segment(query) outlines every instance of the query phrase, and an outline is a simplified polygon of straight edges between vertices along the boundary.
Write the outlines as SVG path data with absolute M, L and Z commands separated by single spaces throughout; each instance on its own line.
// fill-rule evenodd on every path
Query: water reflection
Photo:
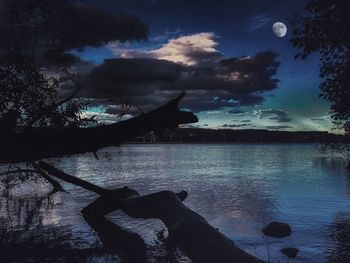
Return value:
M 326 250 L 326 257 L 329 262 L 346 263 L 350 262 L 350 214 L 341 214 L 336 217 L 334 222 L 327 227 L 326 232 L 329 238 L 329 246 Z
M 270 240 L 270 256 L 276 262 L 285 262 L 287 258 L 278 251 L 281 247 L 294 246 L 300 248 L 300 253 L 293 262 L 336 262 L 346 255 L 349 217 L 341 217 L 334 220 L 339 213 L 350 213 L 350 177 L 345 171 L 346 160 L 341 158 L 325 156 L 319 153 L 313 145 L 127 145 L 117 149 L 107 150 L 113 158 L 101 158 L 97 160 L 90 154 L 64 159 L 57 164 L 58 167 L 83 179 L 107 188 L 116 188 L 126 185 L 137 190 L 142 194 L 165 190 L 179 191 L 186 190 L 189 194 L 186 205 L 203 215 L 209 222 L 247 251 L 266 259 L 266 241 L 262 239 L 260 230 L 264 222 L 275 221 L 283 221 L 291 224 L 293 232 L 291 237 L 281 240 Z M 2 237 L 2 250 L 10 243 L 24 245 L 24 241 L 33 238 L 35 244 L 51 244 L 52 253 L 59 258 L 57 251 L 71 255 L 80 253 L 82 258 L 97 262 L 121 262 L 120 250 L 107 253 L 93 230 L 87 223 L 79 212 L 83 207 L 95 199 L 96 195 L 77 187 L 63 183 L 64 188 L 70 193 L 57 193 L 48 198 L 44 193 L 49 188 L 33 183 L 33 189 L 27 194 L 23 194 L 23 188 L 13 192 L 12 198 L 0 198 L 0 233 Z M 131 232 L 144 240 L 148 262 L 190 262 L 181 253 L 164 239 L 163 226 L 159 220 L 148 220 L 132 219 L 119 211 L 108 215 L 109 222 L 115 226 L 116 239 Z M 319 229 L 328 229 L 324 233 Z M 326 249 L 328 254 L 324 255 Z
M 55 218 L 60 206 L 56 206 L 62 198 L 61 192 L 53 195 L 35 196 L 16 198 L 12 196 L 0 198 L 1 204 L 0 215 L 0 248 L 1 262 L 89 262 L 175 262 L 191 262 L 181 252 L 168 242 L 164 229 L 156 234 L 158 238 L 154 245 L 147 245 L 140 236 L 121 227 L 107 219 L 103 219 L 103 225 L 88 219 L 87 223 L 95 230 L 90 230 L 87 224 L 82 221 L 78 223 L 86 226 L 65 226 L 62 218 Z M 95 235 L 95 231 L 99 233 L 99 239 Z M 73 212 L 80 214 L 78 210 Z
M 8 195 L 10 196 L 0 198 L 1 205 L 0 208 L 0 252 L 2 262 L 10 262 L 14 261 L 18 262 L 25 261 L 47 261 L 54 260 L 58 262 L 64 261 L 66 257 L 71 256 L 71 260 L 79 258 L 87 258 L 90 253 L 96 254 L 95 249 L 90 244 L 86 245 L 86 240 L 73 238 L 69 230 L 62 226 L 50 224 L 45 224 L 46 215 L 54 211 L 57 203 L 57 201 L 54 195 L 29 195 L 19 196 Z M 80 251 L 79 247 L 85 248 Z
M 348 162 L 348 158 L 336 156 L 326 157 L 327 156 L 323 156 L 321 157 L 317 157 L 313 159 L 313 163 L 316 168 L 321 168 L 325 173 L 326 171 L 327 175 L 333 177 L 333 180 L 338 180 L 342 181 L 347 190 L 348 195 L 350 196 L 350 173 L 347 169 Z
M 329 157 L 325 156 L 320 156 L 322 157 L 317 157 L 313 159 L 314 165 L 315 167 L 319 167 L 323 169 L 328 172 L 340 172 L 338 171 L 344 172 L 344 171 L 346 168 L 347 163 L 347 159 L 346 158 L 333 156 Z
M 0 207 L 0 213 L 2 221 L 2 228 L 5 228 L 15 230 L 22 229 L 27 230 L 30 225 L 38 225 L 43 223 L 43 215 L 41 212 L 42 209 L 48 209 L 52 210 L 54 205 L 53 199 L 48 196 L 35 196 L 15 197 L 11 196 L 4 198 L 4 197 L 0 199 L 1 206 Z

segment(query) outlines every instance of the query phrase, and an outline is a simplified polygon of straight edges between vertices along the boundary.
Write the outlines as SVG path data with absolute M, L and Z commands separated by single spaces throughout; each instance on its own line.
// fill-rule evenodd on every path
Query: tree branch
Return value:
M 63 130 L 57 130 L 43 129 L 20 134 L 13 133 L 3 134 L 0 140 L 0 163 L 29 162 L 52 157 L 61 157 L 67 155 L 79 154 L 89 152 L 95 152 L 100 149 L 105 147 L 118 145 L 153 130 L 160 130 L 168 128 L 176 128 L 179 124 L 192 123 L 199 121 L 193 113 L 178 110 L 178 104 L 185 94 L 183 92 L 181 95 L 165 104 L 165 105 L 152 111 L 124 121 L 109 125 L 96 126 L 98 127 Z
M 34 116 L 30 122 L 28 124 L 25 130 L 25 132 L 29 131 L 33 126 L 36 122 L 46 115 L 51 113 L 52 112 L 60 106 L 68 102 L 73 99 L 82 88 L 82 87 L 74 78 L 67 68 L 65 67 L 63 70 L 76 87 L 71 94 L 67 97 L 59 101 L 48 106 L 41 112 L 36 116 Z
M 41 161 L 37 164 L 34 166 L 40 170 L 44 170 L 45 171 L 51 175 L 62 180 L 73 184 L 82 187 L 87 190 L 92 191 L 100 195 L 104 195 L 109 191 L 105 189 L 73 176 L 65 173 L 62 171 L 56 168 L 45 162 Z
M 263 263 L 263 261 L 247 253 L 235 245 L 233 241 L 228 238 L 213 227 L 201 216 L 182 203 L 187 196 L 186 192 L 175 193 L 171 191 L 164 191 L 142 196 L 136 191 L 127 187 L 110 190 L 104 189 L 70 175 L 58 170 L 47 163 L 40 162 L 39 166 L 54 176 L 90 190 L 101 193 L 100 197 L 86 207 L 81 210 L 84 217 L 91 226 L 96 230 L 104 243 L 113 240 L 115 232 L 113 224 L 109 221 L 105 220 L 103 216 L 117 209 L 121 209 L 125 213 L 130 216 L 136 218 L 157 218 L 163 221 L 168 229 L 170 240 L 178 247 L 195 263 L 210 263 L 214 262 L 229 263 Z
M 57 192 L 66 192 L 59 182 L 58 182 L 52 178 L 45 172 L 35 163 L 34 162 L 30 164 L 36 169 L 36 173 L 46 180 L 46 181 L 52 185 L 53 189 L 50 194 Z

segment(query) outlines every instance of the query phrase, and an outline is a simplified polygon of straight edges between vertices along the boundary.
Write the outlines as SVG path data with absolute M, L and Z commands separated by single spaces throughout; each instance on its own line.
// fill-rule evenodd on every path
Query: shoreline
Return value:
M 225 145 L 225 144 L 229 145 L 248 144 L 266 145 L 273 144 L 289 144 L 287 145 L 294 144 L 299 144 L 297 145 L 304 144 L 308 144 L 323 145 L 326 143 L 322 142 L 134 142 L 130 141 L 132 142 L 126 142 L 120 145 L 126 145 L 141 144 L 150 145 L 155 144 L 153 145 L 169 144 L 188 145 L 194 144 L 213 145 L 217 144 L 220 145 Z M 336 143 L 338 142 L 333 142 Z

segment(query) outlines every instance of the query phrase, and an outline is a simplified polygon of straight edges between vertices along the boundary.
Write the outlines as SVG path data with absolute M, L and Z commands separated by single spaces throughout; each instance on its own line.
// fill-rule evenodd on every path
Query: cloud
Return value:
M 227 128 L 231 128 L 244 127 L 249 125 L 247 124 L 225 124 L 220 127 Z
M 255 111 L 257 112 L 254 113 L 257 114 L 260 119 L 266 117 L 268 117 L 268 119 L 273 120 L 280 123 L 286 122 L 290 122 L 292 121 L 287 114 L 287 113 L 282 110 L 268 109 L 263 109 Z
M 148 29 L 146 25 L 136 17 L 124 14 L 108 12 L 104 12 L 95 7 L 80 3 L 69 1 L 58 0 L 42 1 L 31 0 L 15 1 L 6 1 L 5 5 L 1 6 L 1 0 L 0 1 L 0 39 L 4 40 L 0 43 L 3 49 L 16 47 L 15 50 L 30 50 L 30 56 L 38 66 L 48 69 L 47 71 L 54 70 L 55 66 L 65 64 L 75 63 L 80 61 L 79 55 L 77 51 L 81 51 L 86 47 L 99 47 L 109 42 L 118 40 L 119 42 L 146 40 L 148 35 Z M 19 15 L 20 19 L 13 18 L 15 13 Z M 39 1 L 43 5 L 38 5 Z
M 324 116 L 320 117 L 314 117 L 310 118 L 310 120 L 317 121 L 322 121 L 320 122 L 328 121 L 329 117 L 330 116 Z
M 271 25 L 272 19 L 269 15 L 265 14 L 260 14 L 258 15 L 253 16 L 247 27 L 247 31 L 255 31 L 264 28 L 266 28 Z
M 242 110 L 236 109 L 232 109 L 234 110 L 229 110 L 228 113 L 238 115 L 243 115 L 244 112 Z
M 151 41 L 158 42 L 163 42 L 169 39 L 180 35 L 184 31 L 180 28 L 178 27 L 174 30 L 172 30 L 166 29 L 163 34 L 156 36 L 150 38 Z M 114 48 L 115 52 L 117 49 Z M 113 46 L 112 49 L 113 51 Z
M 279 125 L 275 126 L 265 126 L 266 129 L 275 130 L 286 129 L 293 128 L 293 126 L 282 125 Z
M 248 85 L 244 85 L 248 81 L 252 83 L 248 87 L 252 91 L 265 90 L 271 90 L 275 88 L 277 84 L 278 80 L 271 77 L 277 72 L 277 69 L 280 63 L 276 61 L 277 53 L 270 51 L 266 52 L 258 52 L 255 56 L 251 56 L 240 58 L 234 58 L 224 59 L 219 62 L 220 68 L 223 75 L 231 80 L 236 80 L 242 83 L 242 89 L 246 89 Z
M 219 51 L 217 51 L 210 39 L 215 35 L 207 33 L 202 33 L 189 36 L 181 37 L 171 40 L 160 49 L 144 53 L 138 50 L 128 51 L 134 58 L 120 58 L 109 59 L 91 71 L 83 80 L 85 89 L 81 96 L 92 97 L 112 97 L 122 93 L 130 95 L 136 103 L 145 110 L 155 107 L 184 91 L 188 93 L 180 105 L 195 112 L 211 110 L 219 110 L 224 107 L 233 107 L 260 104 L 263 100 L 263 92 L 277 88 L 278 79 L 273 78 L 279 64 L 276 60 L 277 54 L 270 51 L 257 53 L 256 55 L 247 57 L 222 59 Z M 175 58 L 171 55 L 166 56 L 172 49 L 180 59 Z
M 143 40 L 147 38 L 148 32 L 147 26 L 137 18 L 126 14 L 111 13 L 107 13 L 88 5 L 80 3 L 73 3 L 67 4 L 67 2 L 55 0 L 53 3 L 54 5 L 53 13 L 46 25 L 50 31 L 58 35 L 62 43 L 62 50 L 79 49 L 88 46 L 98 47 L 110 41 L 117 40 L 121 41 L 136 40 Z
M 158 49 L 153 50 L 149 51 L 131 50 L 113 49 L 114 53 L 122 58 L 145 58 L 162 59 L 190 66 L 199 65 L 199 64 L 203 65 L 217 61 L 222 55 L 216 48 L 218 44 L 216 41 L 217 36 L 214 33 L 208 32 L 204 33 L 200 33 L 186 36 L 181 36 L 177 38 L 171 39 L 168 42 Z
M 111 59 L 105 60 L 105 62 L 91 70 L 90 73 L 84 76 L 82 82 L 84 88 L 80 93 L 81 96 L 91 98 L 111 98 L 120 96 L 120 94 L 125 94 L 137 100 L 138 104 L 144 105 L 148 103 L 156 105 L 165 101 L 162 97 L 171 97 L 178 93 L 176 92 L 168 91 L 169 96 L 166 96 L 166 91 L 162 92 L 162 96 L 158 101 L 157 94 L 163 85 L 169 85 L 177 80 L 181 79 L 181 75 L 184 70 L 183 66 L 175 63 L 164 60 L 146 59 L 143 58 L 139 59 Z

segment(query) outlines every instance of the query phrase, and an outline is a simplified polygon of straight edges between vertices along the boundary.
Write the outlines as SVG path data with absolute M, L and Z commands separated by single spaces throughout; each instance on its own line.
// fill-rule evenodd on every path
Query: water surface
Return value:
M 185 204 L 202 215 L 214 226 L 234 241 L 240 247 L 260 258 L 274 262 L 286 262 L 286 257 L 279 252 L 280 248 L 293 246 L 301 250 L 294 262 L 349 262 L 350 252 L 350 176 L 345 169 L 346 157 L 321 154 L 314 144 L 270 144 L 266 145 L 248 144 L 227 144 L 223 145 L 205 144 L 135 144 L 99 151 L 100 161 L 89 154 L 63 159 L 55 165 L 69 173 L 104 187 L 115 188 L 126 185 L 137 190 L 142 194 L 146 194 L 161 190 L 188 191 L 189 195 Z M 84 240 L 78 245 L 89 247 L 96 245 L 96 237 L 79 213 L 81 208 L 95 199 L 96 195 L 78 187 L 63 183 L 64 188 L 70 193 L 58 193 L 54 195 L 51 209 L 41 208 L 40 224 L 46 227 L 62 227 L 63 231 L 69 231 L 71 240 Z M 165 227 L 157 220 L 145 220 L 131 219 L 119 211 L 107 216 L 121 226 L 141 235 L 150 246 L 157 243 L 157 234 Z M 262 225 L 272 221 L 282 221 L 290 224 L 294 233 L 289 237 L 282 239 L 264 238 L 261 233 Z M 6 218 L 4 198 L 2 200 L 2 218 Z M 13 224 L 24 224 L 18 216 L 18 222 Z

